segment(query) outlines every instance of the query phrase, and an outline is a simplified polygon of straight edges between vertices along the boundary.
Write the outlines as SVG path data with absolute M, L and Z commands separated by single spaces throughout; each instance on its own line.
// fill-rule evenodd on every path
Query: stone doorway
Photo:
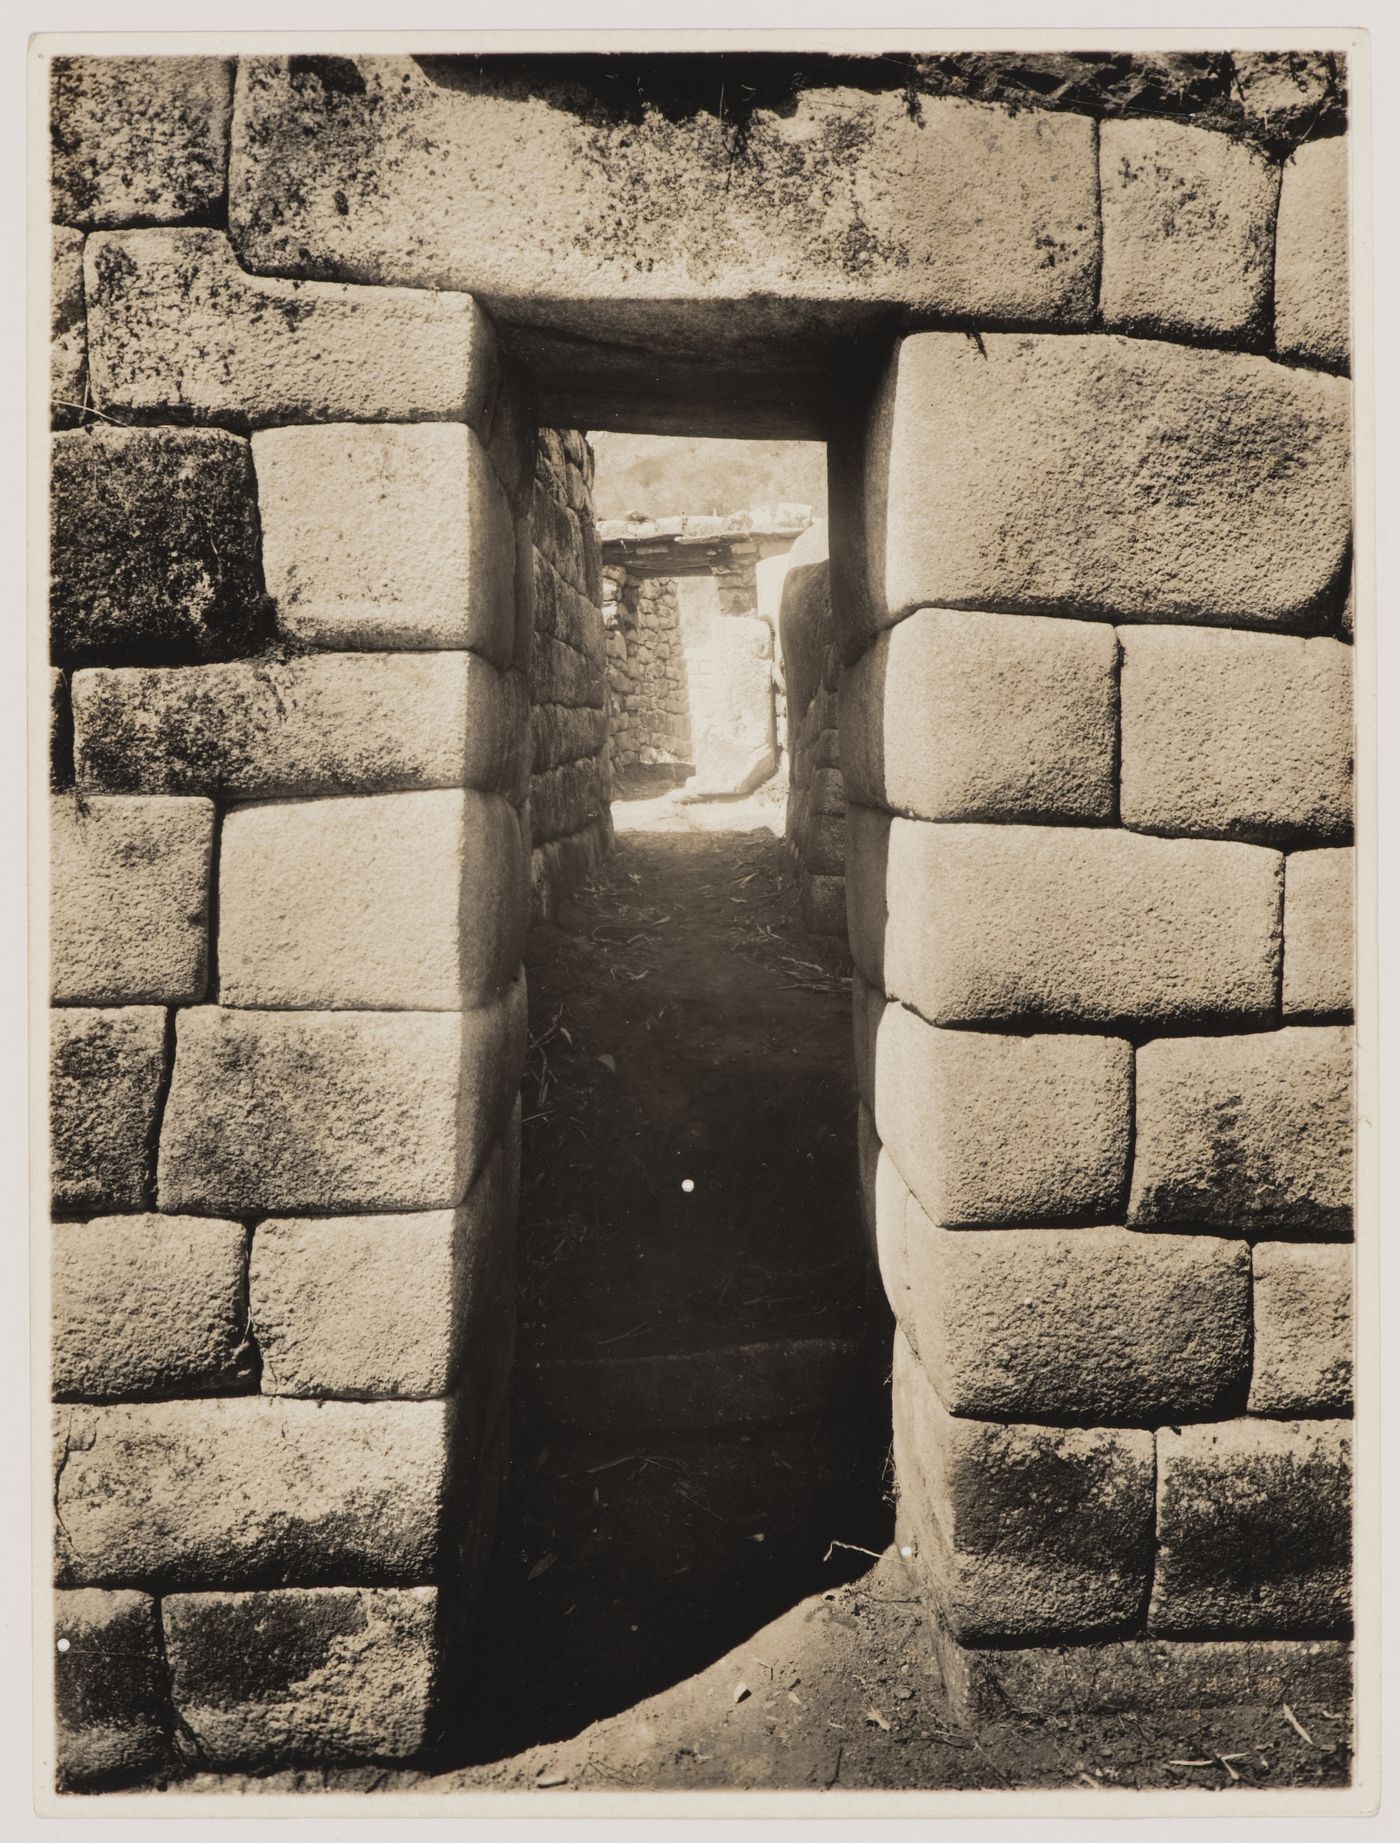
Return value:
M 420 1757 L 440 1733 L 443 1683 L 481 1593 L 507 1427 L 528 913 L 555 917 L 613 846 L 599 556 L 587 533 L 585 427 L 823 439 L 831 456 L 829 642 L 807 684 L 814 756 L 792 833 L 830 847 L 829 715 L 836 710 L 863 1218 L 891 1308 L 899 1554 L 958 1715 L 1087 1695 L 1120 1707 L 1345 1707 L 1350 1669 L 1352 575 L 1346 97 L 1335 56 L 1221 52 L 1219 60 L 738 58 L 587 60 L 312 55 L 56 61 L 53 512 L 53 1256 L 61 1774 L 73 1786 L 172 1770 Z

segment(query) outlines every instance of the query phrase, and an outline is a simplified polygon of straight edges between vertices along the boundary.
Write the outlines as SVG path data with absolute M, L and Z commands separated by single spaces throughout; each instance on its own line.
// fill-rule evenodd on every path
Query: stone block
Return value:
M 844 817 L 847 807 L 843 777 L 839 767 L 821 765 L 815 760 L 816 752 L 815 747 L 811 788 L 812 810 L 817 813 Z
M 253 439 L 263 530 L 264 567 L 282 631 L 310 645 L 334 650 L 467 649 L 507 668 L 515 648 L 515 540 L 510 507 L 477 435 L 462 424 L 301 426 L 260 432 Z
M 1278 1231 L 1345 1234 L 1351 1229 L 1353 1144 L 1352 1039 L 1346 1027 L 1293 1027 L 1260 1034 L 1155 1040 L 1138 1049 L 1136 1137 L 1128 1220 L 1139 1225 L 1194 1223 L 1241 1235 Z
M 792 565 L 788 557 L 771 561 L 789 566 L 782 587 L 778 627 L 790 722 L 796 723 L 806 713 L 821 684 L 823 654 L 832 633 L 830 566 L 828 561 Z
M 812 874 L 804 869 L 799 873 L 798 884 L 799 912 L 803 928 L 808 935 L 828 938 L 839 943 L 844 950 L 846 942 L 846 905 L 844 879 L 840 874 Z
M 55 1509 L 59 1576 L 63 1585 L 143 1583 L 160 1588 L 289 1584 L 357 1573 L 410 1584 L 430 1576 L 440 1560 L 450 1431 L 448 1405 L 441 1402 L 314 1402 L 249 1396 L 57 1409 Z
M 101 425 L 56 434 L 52 439 L 50 558 L 50 626 L 54 659 L 61 664 L 183 663 L 232 657 L 257 650 L 271 631 L 260 572 L 257 500 L 248 442 L 222 430 L 140 429 Z
M 843 677 L 840 724 L 843 770 L 852 799 L 925 819 L 953 821 L 1109 820 L 1116 810 L 1118 644 L 1107 624 L 923 608 L 881 637 Z
M 586 654 L 596 654 L 603 647 L 603 623 L 600 609 L 559 573 L 544 554 L 531 545 L 529 563 L 536 631 L 547 633 Z
M 875 1254 L 881 1283 L 891 1311 L 915 1355 L 919 1355 L 917 1313 L 911 1309 L 909 1268 L 907 1254 L 907 1221 L 911 1195 L 891 1156 L 880 1146 L 871 1121 L 869 1129 L 874 1166 L 869 1185 L 871 1221 L 867 1233 Z M 869 1117 L 861 1108 L 862 1126 Z
M 503 1000 L 472 1012 L 258 1012 L 198 1006 L 178 1014 L 175 1066 L 160 1145 L 159 1190 L 161 1209 L 232 1214 L 453 1209 L 461 1202 L 503 1118 L 517 1084 L 525 1048 L 525 990 L 521 976 Z
M 1214 344 L 1261 340 L 1266 334 L 1273 270 L 1274 226 L 1279 190 L 1278 166 L 1247 140 L 1182 121 L 1146 117 L 1102 121 L 1099 135 L 1103 245 L 1100 302 L 1104 325 L 1109 329 L 1163 337 L 1201 338 Z
M 83 231 L 56 226 L 52 229 L 52 255 L 50 309 L 50 373 L 51 423 L 54 428 L 72 427 L 79 419 L 84 409 L 87 386 L 86 330 L 83 279 Z
M 283 423 L 465 422 L 479 431 L 484 425 L 498 367 L 494 333 L 474 301 L 460 293 L 291 281 L 245 272 L 221 232 L 197 229 L 139 231 L 91 236 L 85 252 L 90 380 L 98 408 L 147 417 L 179 416 L 261 428 Z
M 1249 1418 L 1158 1430 L 1157 1555 L 1147 1628 L 1156 1634 L 1198 1637 L 1239 1634 L 1290 1636 L 1345 1634 L 1350 1624 L 1351 1488 L 1351 1424 L 1341 1420 L 1269 1420 Z
M 207 221 L 224 208 L 234 63 L 224 57 L 130 55 L 66 57 L 54 59 L 50 100 L 52 205 L 55 217 L 64 223 L 89 227 L 129 224 L 174 224 Z
M 1008 1223 L 1023 1225 L 1109 1218 L 1122 1206 L 1131 1133 L 1132 1046 L 1122 1038 L 1057 1033 L 1026 1036 L 935 1029 L 899 1004 L 889 1004 L 879 1024 L 875 1061 L 875 1115 L 881 1138 L 929 1217 L 944 1226 Z
M 889 815 L 854 804 L 848 807 L 846 820 L 845 881 L 848 935 L 853 961 L 868 984 L 883 990 L 885 981 L 885 947 L 889 921 L 889 883 L 888 866 L 892 829 Z
M 537 702 L 529 709 L 532 741 L 532 766 L 536 773 L 597 754 L 606 746 L 608 735 L 607 717 L 602 710 Z
M 735 158 L 718 93 L 673 107 L 663 94 L 630 108 L 599 107 L 566 75 L 456 83 L 415 58 L 372 56 L 309 73 L 299 59 L 241 59 L 230 190 L 233 234 L 248 267 L 303 274 L 351 274 L 368 281 L 466 288 L 532 322 L 550 302 L 548 326 L 569 339 L 578 365 L 589 342 L 629 340 L 651 351 L 650 377 L 670 344 L 710 378 L 731 347 L 751 347 L 774 326 L 769 303 L 802 302 L 802 331 L 832 320 L 839 305 L 892 303 L 974 319 L 1082 325 L 1093 312 L 1098 239 L 1093 123 L 1081 116 L 922 96 L 912 110 L 895 74 L 888 88 L 801 85 L 795 95 L 755 96 L 745 114 L 743 158 Z M 648 374 L 637 350 L 626 375 L 636 392 Z M 661 309 L 678 299 L 694 304 L 679 326 Z M 719 344 L 713 355 L 697 343 L 712 328 Z M 590 160 L 578 161 L 579 136 L 589 136 Z
M 930 332 L 902 339 L 873 412 L 867 447 L 865 498 L 869 587 L 875 626 L 886 628 L 919 606 L 968 607 L 1152 621 L 1285 628 L 1310 624 L 1319 605 L 1340 586 L 1351 532 L 1349 389 L 1343 380 L 1253 356 L 1110 335 L 1037 336 Z
M 1250 1267 L 1247 1247 L 1235 1240 L 1195 1235 L 1145 1236 L 1120 1228 L 951 1231 L 936 1228 L 913 1202 L 906 1211 L 905 1269 L 909 1294 L 901 1319 L 915 1327 L 914 1340 L 934 1386 L 951 1412 L 1000 1419 L 1142 1424 L 1218 1414 L 1243 1401 L 1250 1366 Z
M 1350 353 L 1348 170 L 1349 141 L 1346 136 L 1304 141 L 1284 165 L 1279 201 L 1274 278 L 1275 345 L 1280 355 L 1340 369 L 1348 366 Z
M 500 672 L 476 654 L 451 651 L 324 655 L 177 669 L 99 669 L 75 675 L 73 693 L 78 779 L 84 788 L 119 792 L 207 794 L 237 799 L 387 792 L 466 785 L 522 798 L 529 763 L 525 746 L 528 701 L 519 675 Z
M 207 981 L 210 868 L 216 813 L 210 800 L 163 797 L 96 797 L 63 795 L 50 804 L 51 883 L 50 987 L 55 1004 L 108 1005 L 195 1002 L 204 996 Z
M 884 957 L 886 990 L 936 1024 L 1055 1021 L 1104 1023 L 1265 1017 L 1274 1011 L 1281 951 L 1282 858 L 1259 846 L 1212 841 L 1149 838 L 1118 830 L 1050 826 L 940 825 L 895 818 L 890 828 L 887 879 L 890 898 Z
M 852 1004 L 853 1058 L 857 1090 L 862 1105 L 873 1112 L 875 1088 L 875 1062 L 879 1028 L 885 1007 L 884 994 L 878 989 L 871 986 L 857 969 L 852 974 Z
M 1124 825 L 1145 831 L 1246 839 L 1282 845 L 1340 843 L 1349 837 L 1352 818 L 1352 648 L 1334 639 L 1186 628 L 1123 629 L 1121 814 Z
M 916 1570 L 959 1642 L 1059 1635 L 1087 1637 L 1133 1626 L 1148 1583 L 1152 1548 L 1153 1444 L 1148 1431 L 999 1424 L 948 1415 L 904 1339 L 897 1335 L 895 1349 L 895 1462 L 902 1510 L 915 1527 Z
M 171 1711 L 162 1659 L 156 1602 L 149 1594 L 131 1590 L 72 1589 L 54 1595 L 54 1639 L 65 1647 L 56 1653 L 54 1684 L 56 1776 L 59 1790 L 90 1790 L 139 1778 L 168 1763 Z
M 236 807 L 224 819 L 219 870 L 219 962 L 221 1003 L 244 1009 L 467 1011 L 503 996 L 521 962 L 528 911 L 528 876 L 515 809 L 500 795 L 445 789 Z
M 802 862 L 808 871 L 821 878 L 840 879 L 844 870 L 845 822 L 842 816 L 813 813 L 803 829 L 801 844 Z M 844 901 L 842 902 L 842 918 L 844 924 Z
M 74 745 L 70 687 L 67 675 L 57 668 L 49 668 L 49 781 L 51 793 L 65 792 L 72 787 L 74 776 Z
M 534 701 L 550 703 L 561 707 L 602 709 L 605 704 L 605 682 L 601 656 L 590 657 L 541 629 L 532 636 L 529 677 Z
M 1251 1413 L 1282 1416 L 1346 1414 L 1352 1406 L 1353 1292 L 1352 1251 L 1349 1245 L 1258 1241 L 1252 1251 L 1254 1279 L 1254 1360 L 1248 1407 Z
M 529 810 L 533 841 L 539 845 L 573 834 L 598 821 L 606 810 L 608 798 L 601 756 L 595 756 L 565 764 L 532 777 Z
M 249 1319 L 263 1359 L 262 1392 L 281 1396 L 428 1398 L 446 1395 L 454 1385 L 465 1357 L 481 1344 L 508 1342 L 515 1310 L 509 1291 L 514 1236 L 501 1150 L 495 1149 L 459 1210 L 325 1218 L 271 1218 L 256 1228 L 248 1275 Z
M 1100 1643 L 974 1646 L 959 1645 L 935 1617 L 932 1636 L 952 1718 L 969 1726 L 1005 1721 L 1008 1711 L 1038 1713 L 1050 1709 L 1074 1709 L 1084 1712 L 1164 1715 L 1178 1722 L 1183 1711 L 1266 1710 L 1323 1708 L 1339 1713 L 1350 1708 L 1352 1681 L 1350 1644 L 1334 1640 L 1191 1640 L 1128 1638 Z
M 1350 849 L 1300 851 L 1285 858 L 1283 1015 L 1298 1019 L 1349 1014 L 1353 1002 L 1354 922 L 1354 852 Z
M 175 1708 L 202 1761 L 215 1769 L 410 1759 L 428 1747 L 439 1659 L 438 1590 L 430 1586 L 289 1588 L 241 1593 L 216 1592 L 168 1595 L 161 1607 Z
M 152 1394 L 189 1395 L 240 1389 L 255 1376 L 256 1363 L 247 1339 L 246 1230 L 238 1223 L 202 1218 L 137 1213 L 52 1225 L 52 1384 L 59 1399 L 131 1398 Z
M 52 1200 L 55 1209 L 71 1214 L 106 1209 L 141 1209 L 150 1199 L 151 1144 L 166 1071 L 166 1011 L 161 1007 L 61 1008 L 50 1012 L 50 1107 Z

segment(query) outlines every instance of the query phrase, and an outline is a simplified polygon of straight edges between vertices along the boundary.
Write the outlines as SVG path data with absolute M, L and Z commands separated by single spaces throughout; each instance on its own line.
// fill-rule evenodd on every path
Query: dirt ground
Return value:
M 795 916 L 781 840 L 782 806 L 770 796 L 732 803 L 684 803 L 664 774 L 635 776 L 615 804 L 619 847 L 598 878 L 532 934 L 528 958 L 532 1033 L 526 1071 L 512 1470 L 476 1650 L 493 1692 L 447 1744 L 475 1762 L 569 1735 L 685 1678 L 809 1594 L 844 1582 L 890 1541 L 888 1321 L 859 1225 L 848 978 L 814 956 Z
M 972 1734 L 950 1718 L 926 1621 L 891 1543 L 887 1316 L 862 1243 L 857 1202 L 848 978 L 801 932 L 781 842 L 782 807 L 770 792 L 736 803 L 685 804 L 665 774 L 635 776 L 615 803 L 619 848 L 601 874 L 532 935 L 512 1467 L 465 1694 L 434 1764 L 419 1770 L 369 1767 L 194 1781 L 194 1788 L 281 1791 L 526 1791 L 543 1796 L 603 1790 L 1188 1787 L 1196 1790 L 1345 1784 L 1349 1768 L 1347 1711 L 1306 1707 L 1090 1718 L 1068 1707 L 1018 1711 Z
M 1195 1714 L 1088 1717 L 1070 1708 L 1019 1711 L 971 1733 L 950 1718 L 925 1621 L 897 1555 L 890 1552 L 858 1579 L 802 1601 L 688 1679 L 566 1739 L 455 1770 L 337 1769 L 278 1773 L 259 1780 L 205 1778 L 183 1788 L 285 1792 L 525 1792 L 540 1810 L 557 1810 L 569 1794 L 627 1791 L 783 1790 L 832 1792 L 867 1790 L 1153 1789 L 1207 1791 L 1342 1786 L 1350 1772 L 1346 1712 L 1310 1706 L 1211 1710 Z

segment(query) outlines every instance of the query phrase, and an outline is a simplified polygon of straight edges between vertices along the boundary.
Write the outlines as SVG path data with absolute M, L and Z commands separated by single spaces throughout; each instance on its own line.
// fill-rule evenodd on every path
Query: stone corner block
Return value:
M 175 1710 L 208 1764 L 219 1768 L 413 1758 L 428 1747 L 439 1665 L 438 1590 L 427 1585 L 401 1588 L 335 1586 L 246 1592 L 177 1593 L 165 1597 L 161 1608 Z
M 427 1399 L 445 1395 L 454 1387 L 465 1360 L 485 1355 L 490 1345 L 509 1345 L 513 1312 L 509 1294 L 514 1232 L 504 1151 L 494 1150 L 460 1210 L 331 1218 L 270 1218 L 255 1231 L 248 1275 L 248 1312 L 262 1358 L 262 1392 L 284 1396 Z
M 1161 337 L 1187 336 L 1227 342 L 1262 339 L 1267 330 L 1279 179 L 1277 166 L 1249 142 L 1219 131 L 1157 117 L 1103 121 L 1099 133 L 1103 242 L 1100 306 L 1107 328 Z
M 1106 821 L 1113 816 L 1116 798 L 1118 646 L 1112 629 L 1103 623 L 932 608 L 918 610 L 881 637 L 842 678 L 840 731 L 843 770 L 852 799 L 910 816 L 939 821 Z
M 162 1086 L 166 1075 L 166 1012 L 163 1008 L 130 1006 L 109 1008 L 60 1008 L 50 1011 L 50 1104 L 53 1206 L 67 1213 L 143 1208 L 149 1201 L 150 1148 Z
M 895 1366 L 895 1462 L 900 1485 L 901 1543 L 914 1551 L 916 1571 L 958 1640 L 1089 1636 L 1130 1629 L 1139 1617 L 1151 1560 L 1153 1493 L 1153 1437 L 1147 1431 L 990 1423 L 948 1415 L 903 1339 L 897 1339 Z
M 474 653 L 448 652 L 327 653 L 196 667 L 96 670 L 76 673 L 72 687 L 78 784 L 97 791 L 213 795 L 239 799 L 395 792 L 466 785 L 522 799 L 528 779 L 527 693 L 516 674 L 502 673 Z
M 913 1202 L 906 1205 L 901 1319 L 911 1326 L 921 1356 L 943 1401 L 956 1414 L 1036 1421 L 1083 1421 L 1099 1425 L 1142 1424 L 1218 1413 L 1242 1406 L 1250 1364 L 1250 1272 L 1248 1251 L 1242 1242 L 1196 1235 L 1146 1236 L 1122 1228 L 946 1230 L 935 1228 Z
M 161 1651 L 157 1605 L 150 1595 L 141 1591 L 88 1588 L 57 1591 L 54 1596 L 54 1644 L 63 1643 L 54 1663 L 56 1780 L 59 1791 L 87 1791 L 135 1780 L 171 1763 L 171 1711 Z
M 515 537 L 511 509 L 477 435 L 459 422 L 384 426 L 335 424 L 261 431 L 252 438 L 260 493 L 264 567 L 282 630 L 313 646 L 345 650 L 462 649 L 482 654 L 500 667 L 510 666 L 515 646 Z
M 1137 1122 L 1129 1221 L 1140 1226 L 1198 1224 L 1234 1235 L 1283 1231 L 1347 1235 L 1351 1229 L 1353 1189 L 1353 1052 L 1351 1031 L 1344 1026 L 1293 1027 L 1242 1036 L 1163 1038 L 1143 1044 L 1137 1052 Z
M 159 1150 L 159 1197 L 162 1210 L 233 1214 L 311 1210 L 320 1212 L 453 1209 L 461 1202 L 507 1111 L 524 1061 L 525 980 L 518 976 L 508 993 L 494 1004 L 471 1012 L 259 1011 L 198 1007 L 178 1012 L 175 1063 Z
M 1275 264 L 1275 344 L 1280 355 L 1340 369 L 1349 365 L 1350 333 L 1348 177 L 1349 140 L 1346 135 L 1303 142 L 1284 166 L 1279 204 Z
M 50 95 L 54 215 L 63 223 L 88 227 L 128 224 L 167 224 L 206 220 L 222 207 L 225 195 L 234 67 L 232 59 L 200 56 L 143 55 L 127 57 L 85 56 L 55 58 Z
M 1306 1636 L 1346 1633 L 1351 1620 L 1351 1423 L 1343 1420 L 1269 1420 L 1249 1418 L 1158 1431 L 1157 1558 L 1148 1621 L 1151 1633 L 1194 1637 L 1239 1634 Z
M 966 607 L 1108 618 L 1278 628 L 1306 626 L 1340 583 L 1352 528 L 1349 390 L 1345 380 L 1248 355 L 1112 335 L 1031 335 L 924 332 L 902 338 L 876 402 L 867 437 L 865 496 L 869 590 L 875 627 L 889 627 L 920 606 Z
M 185 1004 L 204 997 L 208 959 L 208 898 L 215 815 L 211 801 L 195 798 L 58 796 L 51 801 L 51 997 L 56 1003 L 88 1005 Z
M 503 997 L 521 961 L 527 921 L 528 875 L 517 812 L 501 795 L 443 789 L 236 807 L 224 820 L 219 869 L 219 997 L 225 1006 L 301 1010 L 468 1010 Z
M 1107 1217 L 1122 1205 L 1130 1137 L 1132 1049 L 1127 1041 L 1110 1037 L 1055 1034 L 1020 1036 L 936 1029 L 899 1004 L 888 1004 L 878 1021 L 874 1068 L 874 1113 L 880 1136 L 929 1218 L 940 1225 L 1029 1224 Z

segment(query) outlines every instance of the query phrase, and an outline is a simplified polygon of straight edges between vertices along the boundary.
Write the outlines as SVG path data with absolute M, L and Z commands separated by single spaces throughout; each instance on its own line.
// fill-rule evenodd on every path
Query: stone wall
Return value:
M 615 772 L 637 765 L 682 764 L 690 762 L 692 749 L 688 677 L 685 664 L 675 579 L 664 577 L 633 577 L 624 564 L 605 563 L 603 570 L 603 606 L 608 664 L 608 727 L 611 764 Z
M 535 427 L 489 323 L 468 295 L 302 283 L 246 275 L 221 229 L 232 68 L 218 59 L 104 61 L 59 76 L 57 91 L 69 140 L 58 169 L 51 592 L 52 1348 L 55 1419 L 58 1772 L 73 1787 L 168 1767 L 176 1755 L 210 1766 L 419 1753 L 432 1735 L 438 1698 L 491 1535 L 511 1346 L 524 986 L 520 965 L 531 888 L 527 798 L 547 838 L 568 835 L 574 809 L 552 830 L 548 734 L 558 706 L 587 709 L 595 759 L 601 746 L 584 450 L 547 432 L 533 497 L 538 566 L 571 574 L 595 656 L 578 658 L 580 695 L 540 664 L 546 637 L 532 644 L 530 562 Z M 566 479 L 584 521 L 541 503 Z M 531 780 L 531 669 L 542 773 Z
M 845 945 L 847 938 L 845 878 L 845 788 L 841 769 L 838 718 L 842 658 L 832 618 L 829 562 L 821 561 L 796 565 L 786 574 L 781 591 L 780 633 L 788 715 L 789 781 L 785 834 L 796 880 L 800 914 L 807 933 Z
M 612 846 L 609 725 L 600 552 L 592 515 L 593 456 L 588 444 L 576 430 L 541 429 L 538 437 L 531 511 L 533 550 L 534 632 L 530 671 L 532 768 L 529 809 L 533 844 L 531 867 L 535 914 L 553 915 L 559 896 L 597 867 Z
M 585 541 L 587 458 L 563 435 L 535 474 L 535 423 L 827 438 L 847 882 L 868 1227 L 896 1316 L 894 1436 L 901 1537 L 962 1707 L 1260 1701 L 1344 1693 L 1350 1613 L 1351 965 L 1351 498 L 1347 170 L 1334 63 L 1320 102 L 1272 103 L 1280 70 L 1246 55 L 1162 103 L 1145 57 L 1131 113 L 1072 82 L 1052 107 L 946 92 L 897 60 L 807 59 L 755 72 L 737 136 L 697 58 L 590 76 L 566 58 L 460 70 L 432 57 L 95 59 L 56 73 L 52 1029 L 60 1770 L 71 1785 L 145 1771 L 179 1744 L 214 1766 L 410 1755 L 426 1745 L 487 1532 L 501 1440 L 528 885 L 603 847 L 598 719 L 602 707 L 598 591 Z
M 1309 143 L 1281 168 L 1238 140 L 1187 126 L 1135 120 L 1102 128 L 1102 332 L 917 332 L 898 340 L 866 418 L 838 445 L 833 598 L 845 656 L 839 718 L 868 1227 L 896 1319 L 894 1433 L 902 1547 L 938 1614 L 951 1684 L 972 1712 L 1086 1691 L 1101 1705 L 1267 1699 L 1281 1679 L 1333 1681 L 1351 1620 L 1352 796 L 1351 513 L 1345 303 L 1317 274 L 1343 233 L 1345 142 Z

